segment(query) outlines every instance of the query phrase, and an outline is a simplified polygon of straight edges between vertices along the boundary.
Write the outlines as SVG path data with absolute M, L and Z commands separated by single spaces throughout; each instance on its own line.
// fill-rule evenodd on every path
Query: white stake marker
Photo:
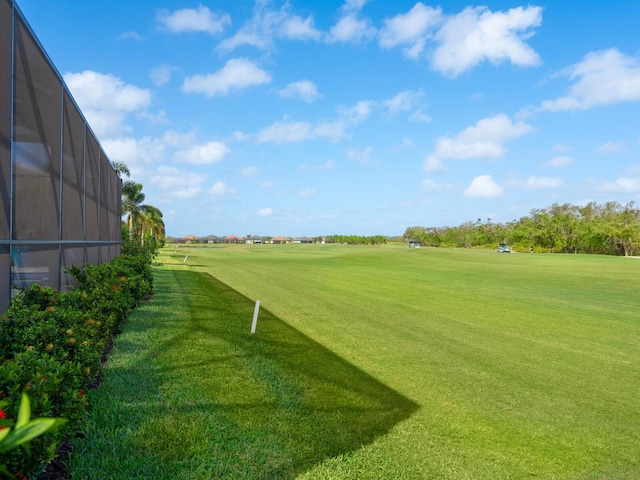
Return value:
M 188 256 L 189 255 L 185 256 L 184 261 L 183 259 L 183 263 L 186 263 Z
M 256 330 L 257 324 L 258 316 L 260 305 L 260 300 L 257 300 L 255 306 L 252 323 L 251 330 L 251 334 L 254 334 Z

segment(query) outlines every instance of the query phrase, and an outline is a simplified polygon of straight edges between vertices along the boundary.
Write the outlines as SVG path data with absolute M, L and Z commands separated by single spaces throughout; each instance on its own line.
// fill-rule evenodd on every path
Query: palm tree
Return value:
M 142 191 L 142 184 L 128 180 L 123 183 L 122 190 L 122 203 L 123 213 L 128 215 L 127 221 L 129 229 L 129 236 L 131 240 L 134 238 L 134 223 L 141 212 L 142 204 L 145 198 L 145 194 Z
M 157 208 L 151 205 L 141 205 L 140 207 L 141 211 L 139 217 L 141 241 L 144 245 L 145 232 L 157 242 L 163 242 L 165 235 L 165 226 L 162 218 L 163 216 L 161 211 Z
M 123 174 L 124 175 L 128 178 L 130 177 L 130 171 L 128 167 L 125 162 L 119 161 L 113 161 L 112 165 L 118 176 L 122 178 Z

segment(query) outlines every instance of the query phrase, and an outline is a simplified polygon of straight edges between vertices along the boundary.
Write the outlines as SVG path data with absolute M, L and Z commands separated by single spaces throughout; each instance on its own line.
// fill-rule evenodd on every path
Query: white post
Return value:
M 256 330 L 257 324 L 258 316 L 260 305 L 260 300 L 257 300 L 255 306 L 252 323 L 251 330 L 251 334 L 254 334 Z
M 189 255 L 185 256 L 184 261 L 183 259 L 183 263 L 186 263 L 188 256 Z

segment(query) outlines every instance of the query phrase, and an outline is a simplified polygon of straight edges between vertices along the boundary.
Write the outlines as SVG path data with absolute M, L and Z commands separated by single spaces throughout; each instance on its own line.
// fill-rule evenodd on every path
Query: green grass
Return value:
M 640 287 L 638 283 L 640 260 L 599 256 L 504 254 L 484 251 L 305 245 L 259 245 L 207 248 L 164 249 L 153 299 L 135 312 L 115 346 L 101 387 L 90 394 L 95 412 L 85 440 L 78 443 L 70 464 L 76 478 L 315 478 L 580 479 L 634 479 L 640 477 Z M 254 300 L 262 302 L 257 334 L 249 335 Z

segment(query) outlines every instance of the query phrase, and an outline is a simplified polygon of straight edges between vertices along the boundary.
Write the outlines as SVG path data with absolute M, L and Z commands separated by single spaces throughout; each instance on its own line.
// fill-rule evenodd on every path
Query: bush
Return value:
M 68 421 L 62 418 L 48 418 L 42 417 L 35 419 L 31 419 L 31 407 L 29 398 L 27 394 L 23 392 L 15 421 L 8 417 L 6 413 L 3 409 L 10 403 L 4 400 L 0 400 L 0 453 L 6 454 L 0 459 L 0 474 L 10 478 L 19 477 L 25 478 L 23 474 L 19 473 L 15 475 L 11 473 L 6 462 L 7 460 L 7 452 L 23 445 L 27 445 L 32 441 L 47 432 L 53 432 Z
M 2 455 L 8 470 L 28 476 L 36 476 L 53 457 L 61 440 L 79 431 L 88 413 L 86 391 L 99 373 L 101 356 L 109 339 L 117 333 L 130 311 L 151 291 L 153 284 L 152 262 L 154 252 L 137 246 L 123 247 L 123 255 L 103 265 L 85 265 L 83 269 L 72 267 L 69 271 L 78 284 L 70 292 L 59 292 L 52 288 L 33 285 L 23 290 L 13 298 L 10 306 L 0 320 L 0 400 L 6 400 L 9 405 L 17 405 L 24 391 L 31 399 L 31 409 L 35 417 L 63 417 L 69 420 L 63 428 L 34 439 L 29 449 L 19 448 Z M 6 414 L 15 418 L 16 412 L 7 407 Z

